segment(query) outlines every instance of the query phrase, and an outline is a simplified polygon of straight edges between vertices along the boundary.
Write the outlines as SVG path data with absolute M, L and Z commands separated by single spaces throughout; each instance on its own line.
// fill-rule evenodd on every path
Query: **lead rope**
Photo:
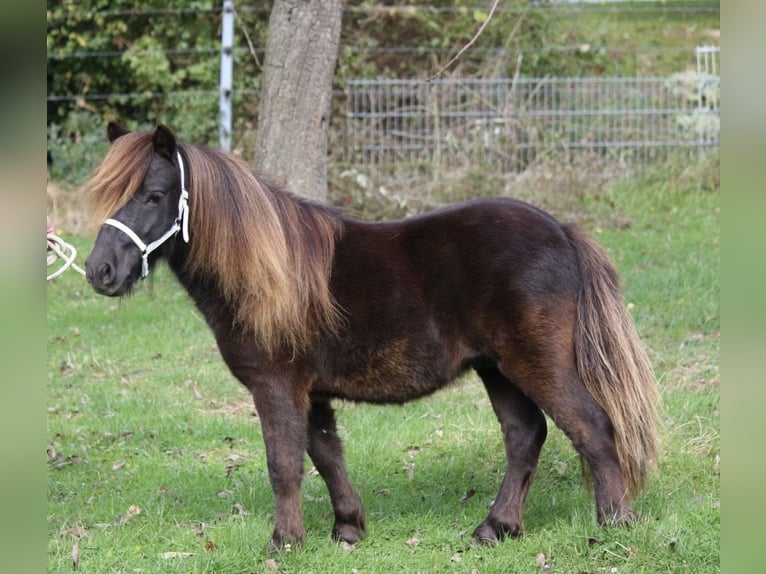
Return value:
M 141 252 L 142 256 L 142 270 L 141 279 L 145 278 L 149 274 L 148 258 L 149 254 L 160 246 L 172 236 L 181 230 L 184 242 L 189 243 L 189 226 L 188 219 L 189 215 L 188 202 L 189 195 L 185 185 L 185 172 L 183 158 L 177 150 L 176 154 L 180 172 L 180 186 L 181 188 L 178 207 L 178 215 L 172 226 L 158 239 L 148 244 L 144 243 L 133 230 L 123 223 L 115 219 L 107 219 L 105 223 L 122 231 L 131 239 Z
M 64 261 L 61 267 L 47 276 L 47 281 L 51 281 L 61 275 L 70 267 L 85 277 L 85 271 L 74 263 L 77 253 L 76 248 L 59 237 L 54 233 L 47 233 L 47 246 L 53 253 L 48 256 L 47 263 L 48 268 L 61 258 Z

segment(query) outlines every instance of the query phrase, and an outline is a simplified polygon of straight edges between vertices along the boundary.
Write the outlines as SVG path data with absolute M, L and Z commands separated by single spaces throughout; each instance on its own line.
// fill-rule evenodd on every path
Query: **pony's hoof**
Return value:
M 523 524 L 517 523 L 501 524 L 487 519 L 474 530 L 473 535 L 473 539 L 475 543 L 483 545 L 495 544 L 507 537 L 516 538 L 523 536 Z
M 332 536 L 333 540 L 345 542 L 351 545 L 356 544 L 364 535 L 364 529 L 352 524 L 344 523 L 338 523 L 333 527 Z
M 497 535 L 488 525 L 482 525 L 473 532 L 472 538 L 474 543 L 480 545 L 492 545 L 499 542 Z

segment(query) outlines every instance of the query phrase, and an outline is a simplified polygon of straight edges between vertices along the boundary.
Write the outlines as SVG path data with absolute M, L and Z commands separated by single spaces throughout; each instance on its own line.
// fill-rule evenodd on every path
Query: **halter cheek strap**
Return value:
M 142 270 L 141 279 L 145 278 L 149 274 L 148 258 L 149 254 L 158 248 L 166 241 L 181 230 L 184 242 L 189 243 L 189 231 L 188 222 L 189 214 L 188 199 L 189 195 L 185 185 L 185 172 L 183 158 L 177 150 L 177 158 L 180 174 L 180 194 L 178 208 L 178 215 L 172 226 L 159 238 L 147 244 L 131 229 L 125 224 L 115 219 L 111 218 L 105 221 L 105 225 L 109 225 L 118 229 L 127 235 L 140 250 L 142 257 Z

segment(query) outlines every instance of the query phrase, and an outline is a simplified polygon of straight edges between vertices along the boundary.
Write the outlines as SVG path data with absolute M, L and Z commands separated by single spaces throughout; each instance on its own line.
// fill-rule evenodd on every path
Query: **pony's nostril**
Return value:
M 99 279 L 103 285 L 109 285 L 114 279 L 114 271 L 112 265 L 108 263 L 104 263 L 98 267 L 97 274 Z

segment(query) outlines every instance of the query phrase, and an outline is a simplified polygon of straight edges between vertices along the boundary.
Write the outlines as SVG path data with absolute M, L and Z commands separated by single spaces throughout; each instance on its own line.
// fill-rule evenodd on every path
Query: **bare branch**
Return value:
M 435 79 L 439 76 L 443 74 L 446 70 L 450 66 L 461 57 L 463 53 L 469 49 L 475 42 L 491 20 L 500 0 L 494 0 L 493 4 L 487 17 L 476 33 L 466 45 L 452 58 L 433 75 L 427 79 L 427 83 Z

